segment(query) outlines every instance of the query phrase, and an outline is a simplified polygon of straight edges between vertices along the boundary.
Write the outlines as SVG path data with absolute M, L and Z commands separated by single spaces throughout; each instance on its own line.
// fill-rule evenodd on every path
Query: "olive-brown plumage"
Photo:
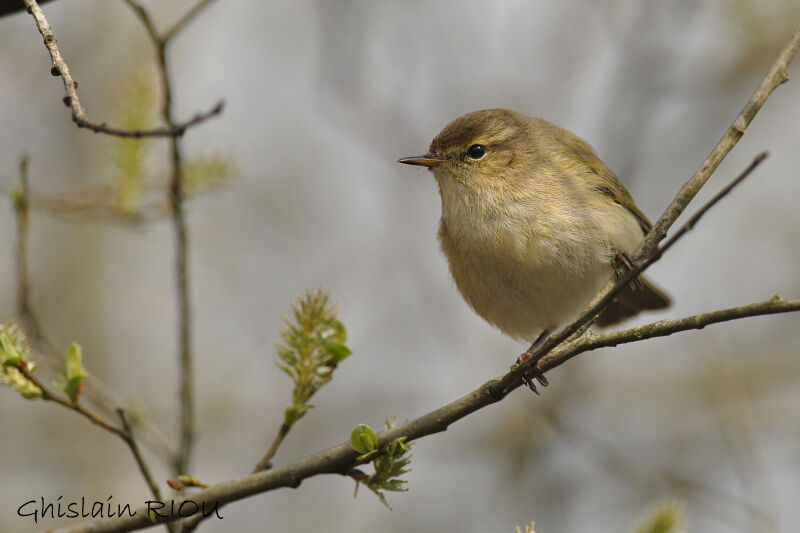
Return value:
M 532 341 L 545 331 L 561 326 L 576 318 L 614 273 L 612 262 L 618 255 L 634 252 L 651 225 L 619 179 L 602 163 L 588 144 L 575 135 L 544 120 L 501 108 L 471 112 L 452 121 L 434 138 L 426 155 L 401 159 L 399 162 L 429 167 L 438 182 L 442 205 L 439 239 L 459 292 L 479 315 L 513 337 Z M 646 310 L 667 308 L 670 298 L 643 277 L 640 289 L 627 288 L 602 314 L 597 322 L 601 327 L 613 324 Z

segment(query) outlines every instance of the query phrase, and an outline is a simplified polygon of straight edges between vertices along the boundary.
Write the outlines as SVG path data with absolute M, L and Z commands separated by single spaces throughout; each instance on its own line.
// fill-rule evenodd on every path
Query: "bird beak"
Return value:
M 434 167 L 444 162 L 444 158 L 438 154 L 429 153 L 424 155 L 418 156 L 407 157 L 399 159 L 398 162 L 405 164 L 429 167 Z

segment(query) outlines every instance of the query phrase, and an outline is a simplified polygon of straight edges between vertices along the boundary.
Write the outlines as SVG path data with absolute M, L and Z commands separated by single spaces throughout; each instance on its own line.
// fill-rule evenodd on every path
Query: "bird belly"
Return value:
M 463 234 L 453 233 L 443 218 L 440 230 L 440 241 L 458 290 L 473 309 L 486 320 L 510 336 L 523 340 L 532 341 L 545 329 L 563 325 L 576 318 L 612 275 L 613 271 L 609 259 L 613 254 L 607 247 L 591 245 L 578 237 L 583 233 L 566 231 L 557 232 L 550 228 L 538 228 L 526 221 L 528 232 L 509 226 L 508 218 L 497 224 L 472 225 L 472 231 Z

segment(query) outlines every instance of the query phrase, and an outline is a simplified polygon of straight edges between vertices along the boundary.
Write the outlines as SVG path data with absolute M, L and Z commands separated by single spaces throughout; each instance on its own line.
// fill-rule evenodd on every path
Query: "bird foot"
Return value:
M 628 254 L 623 252 L 624 253 L 617 253 L 611 261 L 611 264 L 614 269 L 617 279 L 620 279 L 625 276 L 628 272 L 634 268 L 633 262 Z M 632 280 L 629 285 L 632 291 L 643 289 L 644 285 L 638 276 Z
M 516 362 L 511 369 L 517 368 L 521 365 L 525 364 L 532 360 L 535 361 L 520 375 L 523 381 L 535 394 L 540 395 L 534 380 L 538 381 L 542 387 L 547 387 L 549 383 L 543 373 L 536 370 L 536 365 L 543 356 L 536 353 L 538 349 L 548 337 L 550 330 L 546 328 L 528 349 L 517 358 Z

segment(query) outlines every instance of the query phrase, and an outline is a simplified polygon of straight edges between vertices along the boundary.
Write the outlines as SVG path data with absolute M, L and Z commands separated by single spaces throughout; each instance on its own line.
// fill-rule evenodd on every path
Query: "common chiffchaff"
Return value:
M 438 184 L 443 207 L 438 237 L 459 291 L 476 313 L 511 337 L 532 341 L 576 318 L 620 266 L 619 262 L 635 251 L 651 224 L 619 179 L 606 167 L 587 143 L 575 135 L 544 120 L 501 108 L 471 112 L 452 121 L 434 138 L 426 155 L 399 159 L 401 163 L 424 166 L 432 171 Z M 599 326 L 612 325 L 645 310 L 667 308 L 670 298 L 642 277 L 639 287 L 627 287 L 596 321 Z

